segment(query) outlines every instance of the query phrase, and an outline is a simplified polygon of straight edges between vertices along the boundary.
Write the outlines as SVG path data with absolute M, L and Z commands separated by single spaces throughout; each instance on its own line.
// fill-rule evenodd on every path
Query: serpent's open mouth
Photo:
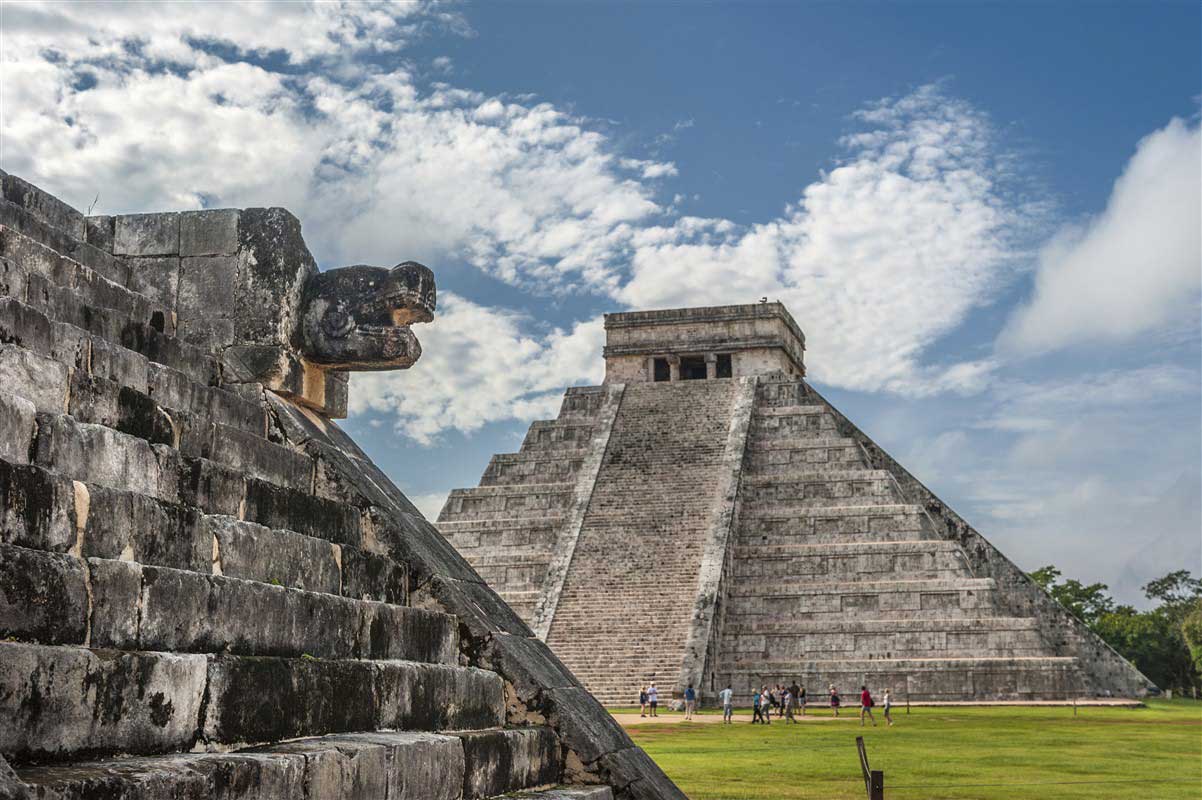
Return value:
M 306 289 L 307 300 L 302 327 L 306 343 L 306 353 L 313 362 L 351 370 L 383 370 L 409 367 L 421 356 L 421 346 L 409 325 L 432 321 L 436 304 L 436 290 L 433 272 L 417 262 L 405 262 L 391 269 L 361 265 L 332 270 L 315 277 Z

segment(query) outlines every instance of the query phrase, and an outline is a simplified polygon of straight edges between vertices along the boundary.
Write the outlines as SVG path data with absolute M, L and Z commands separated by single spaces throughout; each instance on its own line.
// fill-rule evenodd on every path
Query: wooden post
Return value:
M 1074 717 L 1076 718 L 1078 714 L 1077 703 L 1077 701 L 1075 697 L 1073 699 L 1073 707 Z
M 877 770 L 873 770 L 870 774 L 869 800 L 884 800 L 884 780 L 883 771 Z

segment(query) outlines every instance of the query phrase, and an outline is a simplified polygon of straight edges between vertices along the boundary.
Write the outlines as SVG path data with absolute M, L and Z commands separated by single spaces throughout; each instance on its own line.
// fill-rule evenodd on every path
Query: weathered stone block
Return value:
M 553 730 L 544 726 L 518 729 L 468 732 L 459 734 L 463 744 L 465 759 L 463 794 L 464 800 L 492 797 L 523 789 L 550 785 L 558 782 L 562 773 L 562 763 L 558 740 Z
M 87 628 L 88 591 L 86 574 L 80 561 L 69 556 L 0 543 L 0 639 L 10 637 L 47 644 L 83 643 Z
M 261 583 L 147 566 L 142 570 L 143 580 L 140 632 L 141 649 L 186 652 L 223 652 L 259 656 L 300 656 L 304 654 L 318 658 L 353 658 L 357 653 L 362 610 L 357 602 L 332 595 L 309 593 Z
M 120 215 L 115 218 L 114 241 L 113 253 L 118 255 L 135 256 L 147 256 L 178 255 L 180 247 L 180 215 L 176 213 L 151 213 L 141 214 Z
M 295 531 L 336 543 L 359 547 L 363 546 L 357 509 L 260 480 L 251 478 L 246 481 L 246 498 L 244 518 L 271 528 Z
M 181 326 L 185 329 L 194 322 L 205 319 L 232 319 L 234 314 L 234 289 L 237 285 L 238 275 L 238 262 L 236 257 L 231 255 L 207 255 L 183 258 L 180 269 L 178 305 Z
M 238 221 L 240 212 L 236 209 L 213 209 L 208 210 L 181 212 L 180 217 L 180 256 L 189 256 L 231 255 L 237 252 L 238 244 Z
M 224 657 L 211 660 L 209 670 L 209 701 L 203 721 L 203 737 L 213 744 L 272 742 L 305 736 L 360 730 L 373 730 L 379 726 L 376 689 L 378 666 L 370 662 L 261 658 Z
M 64 413 L 67 409 L 68 372 L 63 364 L 14 344 L 0 344 L 0 384 L 9 392 L 25 399 L 34 405 L 39 412 Z
M 52 333 L 50 320 L 39 311 L 13 297 L 0 297 L 0 342 L 12 345 L 16 345 L 43 355 L 51 355 Z
M 687 800 L 686 795 L 675 786 L 643 750 L 632 747 L 608 755 L 602 758 L 600 762 L 605 774 L 617 797 L 633 800 Z
M 115 229 L 115 217 L 106 215 L 86 216 L 85 223 L 85 239 L 87 243 L 101 250 L 111 254 L 113 252 Z
M 63 553 L 76 544 L 76 490 L 71 480 L 33 465 L 16 465 L 0 459 L 0 541 L 31 548 Z
M 0 390 L 0 459 L 13 464 L 22 464 L 28 462 L 36 425 L 35 421 L 37 409 L 32 401 Z
M 180 474 L 179 493 L 182 503 L 201 509 L 204 513 L 238 516 L 242 513 L 243 503 L 247 496 L 247 481 L 240 473 L 204 458 L 194 458 L 187 461 Z
M 342 583 L 341 594 L 359 599 L 380 601 L 397 605 L 409 605 L 409 569 L 406 565 L 398 563 L 390 557 L 354 548 L 341 548 Z
M 145 440 L 99 425 L 78 422 L 66 415 L 39 415 L 35 463 L 79 480 L 113 488 L 124 489 L 170 501 L 176 498 L 175 475 L 164 475 L 155 451 Z
M 577 680 L 550 650 L 544 642 L 536 638 L 497 632 L 490 639 L 480 655 L 480 663 L 504 676 L 513 686 L 519 700 L 532 706 L 538 698 L 539 694 L 562 688 L 581 688 Z M 565 695 L 564 703 L 573 700 L 575 695 Z M 539 707 L 554 711 L 553 707 L 542 703 Z M 548 694 L 544 699 L 553 698 L 554 694 Z
M 501 727 L 505 721 L 502 678 L 493 673 L 477 669 L 406 662 L 380 662 L 379 667 L 377 695 L 378 699 L 379 727 L 406 730 L 465 730 Z
M 151 753 L 190 748 L 204 693 L 206 658 L 202 656 L 94 651 L 77 648 L 0 642 L 0 717 L 8 722 L 0 727 L 0 751 L 20 759 L 50 758 L 59 759 L 81 752 L 107 753 L 132 752 Z
M 139 563 L 207 573 L 211 570 L 213 548 L 211 537 L 201 530 L 195 520 L 198 515 L 194 510 L 141 494 L 92 485 L 87 487 L 89 509 L 82 534 L 82 555 L 89 557 L 135 561 Z
M 139 650 L 142 600 L 142 569 L 140 565 L 130 561 L 90 558 L 87 563 L 91 578 L 92 605 L 91 612 L 91 646 L 98 648 L 112 648 L 122 650 Z
M 89 348 L 92 373 L 142 393 L 147 389 L 148 359 L 142 353 L 138 353 L 91 335 Z
M 217 423 L 214 427 L 211 458 L 251 477 L 288 487 L 308 488 L 312 486 L 313 465 L 311 460 L 303 454 L 250 433 Z
M 147 297 L 171 310 L 175 309 L 179 286 L 180 260 L 179 256 L 131 256 L 126 259 L 130 270 L 130 289 Z
M 205 536 L 215 539 L 221 575 L 276 584 L 286 587 L 333 594 L 340 594 L 339 546 L 324 540 L 288 531 L 273 530 L 264 526 L 227 516 L 205 515 L 198 522 Z M 345 555 L 345 551 L 340 554 L 345 564 Z
M 360 644 L 361 657 L 376 659 L 400 659 L 432 663 L 457 664 L 459 655 L 457 629 L 455 618 L 421 609 L 368 601 L 357 601 L 363 616 L 363 640 Z

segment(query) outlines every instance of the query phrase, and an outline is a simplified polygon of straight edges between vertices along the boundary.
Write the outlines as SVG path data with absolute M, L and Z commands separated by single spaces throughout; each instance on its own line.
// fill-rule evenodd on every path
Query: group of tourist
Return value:
M 779 685 L 771 687 L 765 685 L 753 695 L 753 713 L 752 724 L 770 724 L 774 713 L 779 719 L 796 724 L 795 714 L 799 709 L 802 716 L 806 714 L 808 703 L 807 691 L 798 681 L 789 686 Z M 641 687 L 639 695 L 640 713 L 642 717 L 658 717 L 658 692 L 655 683 L 651 682 L 648 686 Z M 876 703 L 867 686 L 860 686 L 860 720 L 862 728 L 867 720 L 875 727 L 877 723 L 873 713 Z M 718 694 L 723 708 L 723 724 L 733 724 L 733 705 L 734 693 L 730 684 Z M 696 691 L 691 683 L 684 692 L 684 711 L 686 720 L 692 720 L 696 710 Z M 843 701 L 836 686 L 831 684 L 827 691 L 828 702 L 834 716 L 838 717 Z M 882 716 L 890 727 L 894 724 L 891 715 L 892 698 L 890 689 L 885 689 L 883 696 Z

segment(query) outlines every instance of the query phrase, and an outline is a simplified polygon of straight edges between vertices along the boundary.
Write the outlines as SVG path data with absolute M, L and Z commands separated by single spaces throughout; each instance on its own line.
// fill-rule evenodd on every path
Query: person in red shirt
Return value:
M 876 723 L 872 713 L 872 708 L 874 702 L 869 691 L 866 686 L 861 686 L 861 706 L 860 717 L 861 727 L 864 727 L 865 715 L 871 722 L 875 728 Z

